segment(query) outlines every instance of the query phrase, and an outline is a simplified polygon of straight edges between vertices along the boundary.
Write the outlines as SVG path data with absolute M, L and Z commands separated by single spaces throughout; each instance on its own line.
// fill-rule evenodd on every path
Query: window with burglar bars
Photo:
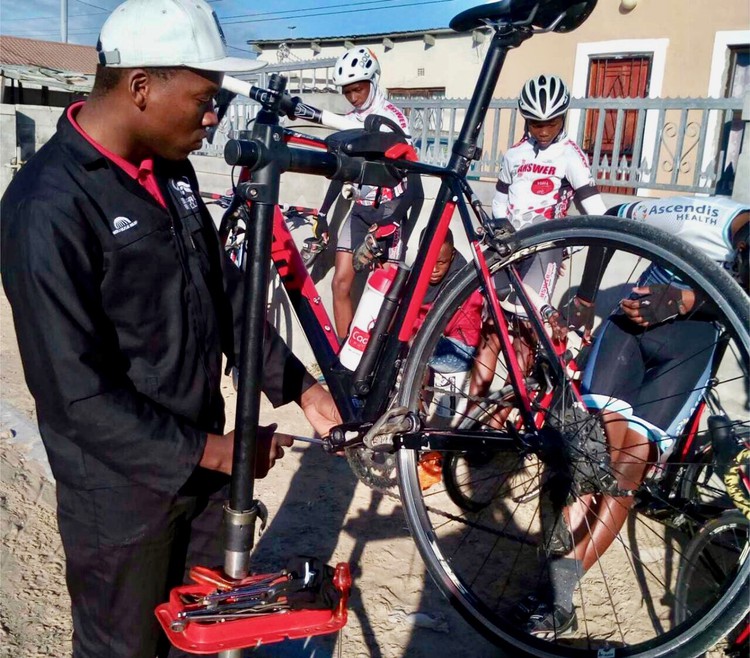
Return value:
M 734 182 L 735 164 L 738 160 L 741 147 L 744 126 L 740 110 L 733 112 L 726 124 L 720 141 L 718 159 L 720 163 L 720 179 L 717 185 L 717 193 L 731 194 Z M 750 46 L 730 47 L 728 75 L 725 91 L 725 97 L 741 99 L 750 91 Z

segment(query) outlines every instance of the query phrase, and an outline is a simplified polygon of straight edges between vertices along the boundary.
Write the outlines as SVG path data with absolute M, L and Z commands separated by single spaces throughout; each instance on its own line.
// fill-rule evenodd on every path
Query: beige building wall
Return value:
M 575 97 L 585 96 L 589 55 L 652 52 L 654 57 L 650 95 L 662 97 L 723 96 L 728 61 L 727 46 L 750 43 L 750 2 L 743 0 L 642 0 L 629 12 L 621 10 L 619 0 L 600 0 L 591 17 L 577 30 L 568 34 L 548 34 L 536 36 L 510 52 L 495 94 L 497 98 L 515 97 L 526 79 L 543 71 L 559 75 L 569 83 Z M 372 48 L 383 67 L 382 86 L 387 87 L 445 87 L 447 98 L 469 97 L 479 73 L 489 40 L 488 35 L 466 33 L 460 34 L 439 30 L 425 33 L 435 38 L 426 44 L 421 33 L 405 38 L 393 36 L 391 46 L 384 44 L 384 38 L 348 37 L 350 42 Z M 310 48 L 310 40 L 291 40 L 287 42 L 293 59 L 312 60 L 339 57 L 345 50 L 344 38 L 335 40 L 319 39 L 320 51 L 316 53 Z M 262 52 L 259 58 L 277 64 L 277 42 L 261 42 Z

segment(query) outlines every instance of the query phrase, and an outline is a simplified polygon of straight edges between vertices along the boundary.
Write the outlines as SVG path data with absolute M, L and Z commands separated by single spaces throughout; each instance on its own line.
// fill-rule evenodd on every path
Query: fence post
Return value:
M 746 92 L 744 96 L 742 113 L 741 118 L 744 124 L 741 148 L 738 160 L 732 196 L 735 201 L 746 204 L 750 204 L 750 92 Z

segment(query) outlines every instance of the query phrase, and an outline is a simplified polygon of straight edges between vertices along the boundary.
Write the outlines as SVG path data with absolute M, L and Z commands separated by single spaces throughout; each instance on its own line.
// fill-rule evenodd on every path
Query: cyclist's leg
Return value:
M 335 270 L 332 282 L 333 304 L 333 312 L 337 335 L 340 341 L 345 340 L 348 333 L 353 316 L 353 307 L 351 297 L 351 290 L 355 275 L 352 265 L 352 256 L 350 252 L 337 249 L 335 261 Z
M 352 262 L 352 251 L 364 237 L 367 228 L 359 217 L 358 212 L 359 206 L 355 204 L 349 215 L 344 221 L 337 242 L 334 272 L 332 282 L 333 312 L 336 331 L 340 341 L 345 340 L 348 333 L 353 316 L 353 310 L 351 296 L 351 291 L 355 275 Z
M 718 333 L 713 323 L 697 321 L 677 321 L 655 327 L 643 333 L 640 342 L 645 364 L 649 369 L 649 374 L 633 403 L 634 414 L 661 428 L 671 435 L 676 435 L 705 393 L 711 374 L 711 369 L 718 342 Z

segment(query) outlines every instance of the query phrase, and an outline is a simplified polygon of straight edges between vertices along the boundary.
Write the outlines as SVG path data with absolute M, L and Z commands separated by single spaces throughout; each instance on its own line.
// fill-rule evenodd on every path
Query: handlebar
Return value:
M 358 121 L 326 110 L 321 110 L 305 103 L 298 97 L 292 97 L 287 93 L 277 94 L 271 90 L 256 87 L 245 81 L 225 75 L 222 84 L 222 88 L 232 93 L 245 96 L 259 103 L 265 107 L 273 104 L 278 101 L 278 110 L 280 115 L 295 119 L 304 120 L 322 125 L 335 130 L 344 130 L 362 127 Z

